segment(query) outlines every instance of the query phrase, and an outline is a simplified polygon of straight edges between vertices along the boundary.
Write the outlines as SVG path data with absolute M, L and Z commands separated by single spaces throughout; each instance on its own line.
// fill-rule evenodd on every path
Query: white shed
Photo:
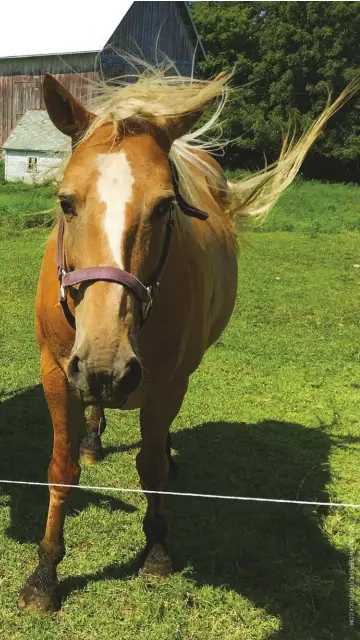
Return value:
M 11 181 L 40 182 L 50 179 L 56 175 L 57 169 L 70 148 L 70 139 L 56 129 L 45 110 L 27 110 L 2 146 L 5 151 L 5 181 Z

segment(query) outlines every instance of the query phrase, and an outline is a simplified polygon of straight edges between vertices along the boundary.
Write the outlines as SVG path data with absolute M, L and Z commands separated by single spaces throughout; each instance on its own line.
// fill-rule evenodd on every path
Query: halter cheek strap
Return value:
M 161 255 L 156 269 L 147 285 L 143 284 L 140 280 L 130 273 L 121 269 L 109 266 L 98 266 L 66 272 L 64 264 L 64 240 L 65 224 L 64 215 L 60 216 L 58 231 L 57 256 L 57 272 L 60 285 L 59 294 L 59 301 L 61 305 L 66 319 L 72 328 L 76 329 L 75 318 L 68 306 L 66 288 L 85 282 L 89 284 L 98 281 L 112 282 L 126 287 L 141 304 L 141 327 L 151 313 L 153 301 L 156 296 L 165 267 L 167 262 L 171 244 L 174 220 L 174 209 L 173 204 L 169 209 L 164 243 Z M 173 162 L 169 159 L 170 166 L 173 178 L 173 186 L 177 204 L 184 214 L 205 221 L 209 215 L 186 202 L 180 193 L 178 173 Z
M 153 300 L 157 293 L 161 277 L 166 265 L 172 237 L 173 225 L 174 219 L 173 208 L 170 209 L 168 216 L 165 239 L 161 256 L 156 270 L 147 286 L 130 273 L 122 269 L 109 266 L 103 266 L 93 267 L 66 272 L 63 265 L 63 255 L 65 222 L 62 215 L 59 222 L 57 253 L 57 271 L 60 284 L 59 295 L 59 300 L 68 323 L 75 329 L 75 318 L 70 309 L 67 300 L 67 288 L 85 282 L 89 284 L 98 281 L 103 281 L 112 282 L 124 286 L 132 292 L 141 304 L 141 321 L 142 323 L 149 317 Z

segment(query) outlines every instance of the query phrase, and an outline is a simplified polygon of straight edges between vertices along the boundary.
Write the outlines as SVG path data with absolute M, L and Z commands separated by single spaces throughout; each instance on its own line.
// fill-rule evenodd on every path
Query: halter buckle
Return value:
M 60 267 L 58 270 L 58 277 L 60 284 L 59 296 L 59 300 L 62 302 L 65 302 L 66 300 L 66 290 L 62 282 L 62 279 L 63 277 L 66 273 L 64 269 Z
M 142 303 L 142 312 L 143 320 L 147 320 L 149 317 L 151 313 L 154 299 L 158 291 L 160 283 L 158 282 L 157 282 L 147 287 L 146 287 L 148 294 L 148 299 L 147 301 Z
M 61 284 L 60 283 L 59 299 L 61 302 L 65 302 L 66 300 L 66 292 L 65 287 Z
M 151 292 L 152 287 L 147 287 L 148 296 L 148 300 L 147 301 L 142 303 L 142 313 L 143 321 L 147 320 L 150 315 L 152 308 L 153 303 L 152 290 Z

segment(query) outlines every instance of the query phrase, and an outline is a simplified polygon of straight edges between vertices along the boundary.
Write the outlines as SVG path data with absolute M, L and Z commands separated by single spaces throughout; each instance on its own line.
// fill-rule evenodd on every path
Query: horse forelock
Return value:
M 227 141 L 221 139 L 220 117 L 228 97 L 231 74 L 225 75 L 212 80 L 200 80 L 179 75 L 167 75 L 164 70 L 147 65 L 145 73 L 138 75 L 136 82 L 113 81 L 109 84 L 102 81 L 99 87 L 99 94 L 93 101 L 91 108 L 96 116 L 83 136 L 78 142 L 78 146 L 91 143 L 99 137 L 105 139 L 105 131 L 111 144 L 115 146 L 119 139 L 146 132 L 157 140 L 176 166 L 179 176 L 181 190 L 189 202 L 195 206 L 201 207 L 203 196 L 202 190 L 198 188 L 197 179 L 199 171 L 212 182 L 218 180 L 218 171 L 206 161 L 205 154 L 197 154 L 198 150 L 212 154 L 222 154 Z M 214 98 L 219 98 L 218 104 L 208 118 L 203 120 L 201 126 L 169 142 L 167 127 L 172 126 L 177 119 L 185 118 L 189 113 L 201 112 Z M 195 177 L 193 168 L 197 169 Z

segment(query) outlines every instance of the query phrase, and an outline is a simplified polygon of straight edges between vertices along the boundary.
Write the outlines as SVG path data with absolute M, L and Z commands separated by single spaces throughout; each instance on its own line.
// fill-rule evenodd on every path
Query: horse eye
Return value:
M 155 206 L 153 211 L 153 215 L 160 216 L 162 216 L 166 214 L 173 205 L 174 201 L 173 198 L 167 198 L 159 203 Z
M 74 213 L 73 204 L 69 199 L 60 197 L 59 199 L 60 201 L 60 205 L 64 214 L 67 215 L 73 215 Z

